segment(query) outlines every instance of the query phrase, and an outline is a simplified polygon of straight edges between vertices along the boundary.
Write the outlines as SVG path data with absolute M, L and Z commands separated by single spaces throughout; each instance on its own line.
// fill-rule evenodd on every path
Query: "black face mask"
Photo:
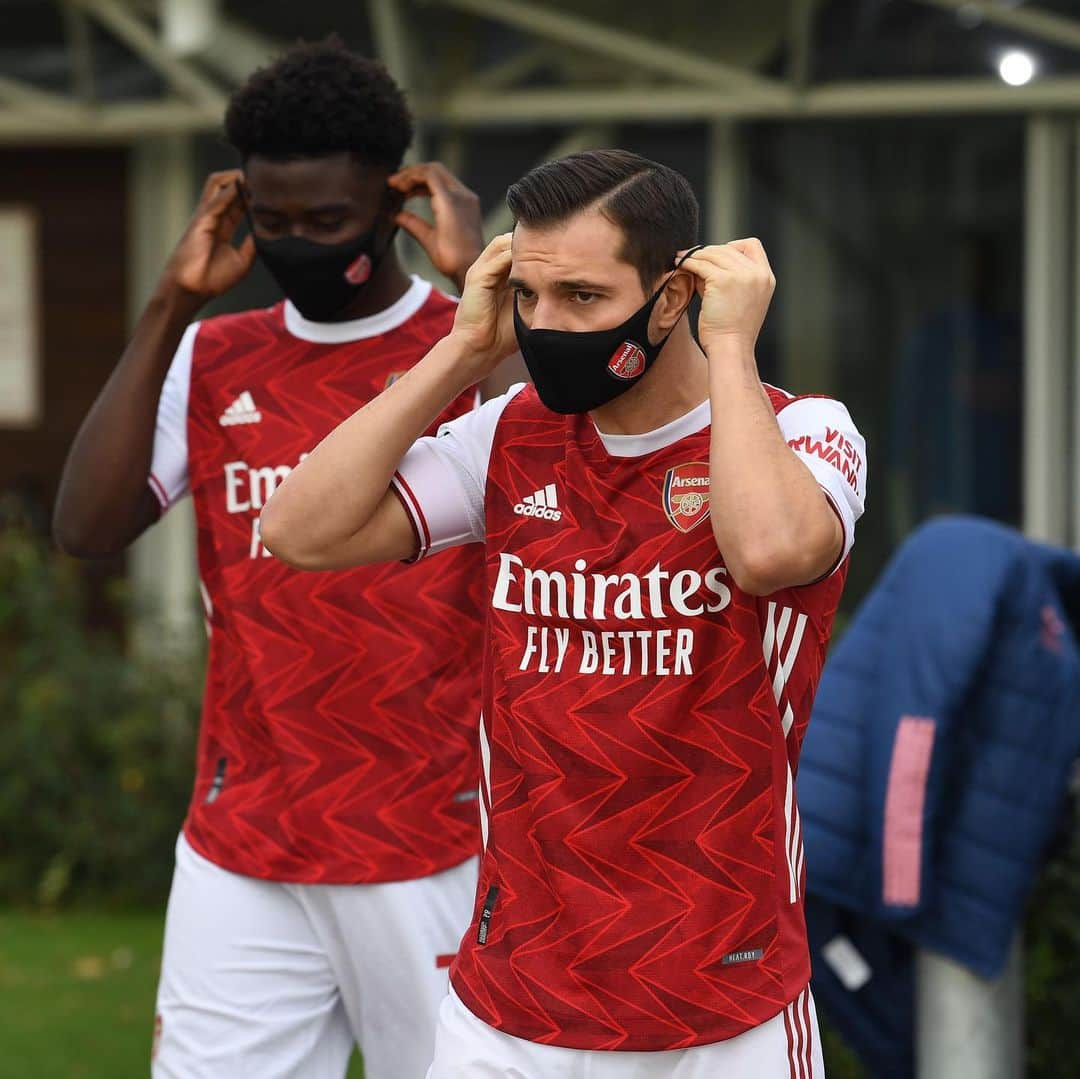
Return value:
M 381 212 L 372 228 L 360 236 L 339 244 L 323 244 L 296 235 L 270 241 L 255 238 L 256 249 L 260 258 L 286 296 L 306 319 L 318 322 L 331 321 L 354 300 L 372 278 L 378 266 L 390 249 L 397 230 L 393 229 L 382 246 L 378 248 L 378 236 L 382 220 Z
M 514 305 L 514 325 L 519 348 L 542 403 L 553 412 L 564 414 L 584 413 L 600 407 L 624 393 L 640 380 L 655 362 L 674 328 L 656 345 L 649 341 L 648 326 L 653 309 L 671 278 L 671 274 L 645 303 L 623 323 L 610 329 L 579 332 L 528 328 L 521 318 L 515 296 Z M 684 258 L 699 248 L 695 246 Z

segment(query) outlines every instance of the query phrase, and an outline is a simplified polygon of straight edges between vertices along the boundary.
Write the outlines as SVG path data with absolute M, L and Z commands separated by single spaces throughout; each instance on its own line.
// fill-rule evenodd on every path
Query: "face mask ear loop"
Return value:
M 659 298 L 663 291 L 674 276 L 685 260 L 697 251 L 704 249 L 705 244 L 698 244 L 687 250 L 678 260 L 675 267 L 664 281 L 655 294 L 654 301 Z M 661 349 L 673 332 L 678 323 L 686 314 L 689 307 L 689 301 L 686 307 L 675 322 L 670 330 L 661 343 Z
M 250 234 L 254 240 L 256 238 L 254 222 L 251 213 L 250 201 L 246 187 L 242 180 L 236 180 L 235 184 L 240 195 L 244 210 L 244 218 Z
M 696 252 L 705 249 L 705 244 L 697 244 L 688 249 L 677 261 L 675 268 L 669 276 L 668 281 L 681 266 L 682 266 L 683 262 Z

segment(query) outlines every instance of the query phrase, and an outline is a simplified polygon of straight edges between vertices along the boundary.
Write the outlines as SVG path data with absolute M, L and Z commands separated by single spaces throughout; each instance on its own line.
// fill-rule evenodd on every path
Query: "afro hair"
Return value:
M 399 167 L 413 136 L 413 121 L 404 94 L 380 62 L 350 52 L 336 35 L 318 43 L 299 43 L 267 67 L 259 68 L 232 96 L 225 117 L 225 135 L 244 160 L 256 155 L 274 159 L 321 156 L 348 151 L 359 163 L 393 170 Z

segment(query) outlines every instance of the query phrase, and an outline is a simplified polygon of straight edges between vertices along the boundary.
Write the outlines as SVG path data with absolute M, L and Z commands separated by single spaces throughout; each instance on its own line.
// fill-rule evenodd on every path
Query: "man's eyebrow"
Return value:
M 315 215 L 333 213 L 341 213 L 348 212 L 352 206 L 349 202 L 332 203 L 324 204 L 308 208 L 304 212 L 308 215 Z
M 554 287 L 561 291 L 570 293 L 575 292 L 582 292 L 609 293 L 613 290 L 609 286 L 583 280 L 571 279 L 554 281 Z M 529 285 L 517 276 L 509 278 L 508 284 L 510 288 L 529 289 Z
M 303 212 L 306 215 L 315 215 L 333 213 L 343 213 L 350 210 L 352 204 L 348 202 L 336 202 L 305 208 Z M 260 202 L 254 202 L 249 205 L 252 212 L 284 215 L 285 211 L 279 209 Z
M 569 292 L 583 292 L 608 293 L 612 290 L 609 286 L 584 280 L 570 279 L 560 280 L 555 282 L 555 287 L 562 291 Z

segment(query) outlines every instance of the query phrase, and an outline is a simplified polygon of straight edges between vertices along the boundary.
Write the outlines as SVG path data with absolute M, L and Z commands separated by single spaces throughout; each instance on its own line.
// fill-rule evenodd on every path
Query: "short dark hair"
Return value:
M 332 36 L 318 43 L 299 43 L 269 65 L 259 69 L 232 95 L 225 117 L 225 135 L 245 160 L 256 155 L 274 159 L 321 156 L 341 152 L 350 153 L 361 164 L 397 170 L 413 137 L 413 121 L 404 94 L 380 62 L 350 52 L 339 37 Z
M 625 238 L 620 256 L 635 268 L 646 292 L 661 274 L 672 268 L 676 253 L 697 243 L 699 206 L 689 182 L 676 170 L 627 151 L 606 149 L 580 152 L 537 166 L 507 190 L 507 203 L 517 223 L 541 227 L 558 224 L 579 212 L 593 206 L 622 230 Z

